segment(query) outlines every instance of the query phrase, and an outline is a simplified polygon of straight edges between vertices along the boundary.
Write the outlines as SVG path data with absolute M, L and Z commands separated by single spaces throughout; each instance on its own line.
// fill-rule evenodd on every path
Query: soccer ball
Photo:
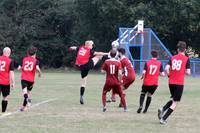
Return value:
M 119 42 L 117 41 L 113 41 L 111 45 L 113 49 L 114 48 L 118 48 L 119 46 Z

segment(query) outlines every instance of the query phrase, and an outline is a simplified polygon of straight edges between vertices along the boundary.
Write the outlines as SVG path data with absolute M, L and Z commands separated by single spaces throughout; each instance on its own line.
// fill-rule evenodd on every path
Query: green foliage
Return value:
M 73 54 L 69 54 L 66 48 L 70 45 L 79 45 L 88 39 L 93 39 L 96 45 L 96 50 L 108 51 L 110 48 L 110 43 L 118 37 L 118 27 L 132 27 L 136 24 L 138 19 L 144 19 L 146 27 L 149 27 L 156 31 L 161 39 L 171 50 L 175 49 L 175 45 L 178 40 L 184 40 L 191 46 L 198 48 L 200 33 L 200 4 L 199 0 L 169 0 L 167 1 L 159 0 L 86 0 L 0 0 L 0 48 L 7 46 L 11 47 L 14 52 L 13 56 L 18 62 L 24 56 L 26 55 L 26 50 L 30 45 L 34 45 L 39 49 L 38 56 L 43 64 L 48 67 L 58 67 L 70 65 L 73 59 Z

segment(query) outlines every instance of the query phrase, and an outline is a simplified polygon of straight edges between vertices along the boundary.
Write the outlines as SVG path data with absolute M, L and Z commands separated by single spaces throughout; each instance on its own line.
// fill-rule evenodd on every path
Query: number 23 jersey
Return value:
M 190 61 L 188 57 L 184 55 L 180 54 L 174 56 L 172 56 L 168 63 L 168 65 L 170 65 L 169 81 L 169 84 L 182 85 L 184 84 L 184 77 L 186 69 L 190 69 Z
M 39 61 L 35 58 L 30 56 L 29 58 L 29 56 L 27 57 L 26 57 L 23 59 L 22 68 L 21 80 L 25 80 L 30 82 L 34 82 L 36 70 L 36 66 L 39 65 Z

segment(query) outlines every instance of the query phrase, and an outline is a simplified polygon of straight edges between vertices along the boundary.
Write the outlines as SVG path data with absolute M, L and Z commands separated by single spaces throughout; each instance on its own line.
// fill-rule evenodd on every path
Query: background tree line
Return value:
M 153 29 L 170 50 L 174 50 L 176 47 L 177 40 L 185 40 L 188 44 L 194 48 L 199 49 L 200 37 L 200 0 L 168 0 L 166 1 L 160 0 L 86 0 L 0 0 L 0 48 L 7 46 L 11 47 L 13 51 L 13 57 L 16 61 L 20 61 L 22 57 L 26 55 L 26 49 L 31 45 L 38 47 L 38 57 L 44 66 L 57 68 L 63 66 L 70 66 L 74 58 L 74 54 L 70 54 L 66 49 L 71 45 L 81 45 L 85 40 L 90 39 L 94 40 L 97 50 L 109 51 L 111 42 L 117 38 L 118 34 L 118 29 L 120 26 L 129 27 L 133 27 L 137 22 L 137 20 L 142 19 L 145 21 L 145 27 L 149 27 Z

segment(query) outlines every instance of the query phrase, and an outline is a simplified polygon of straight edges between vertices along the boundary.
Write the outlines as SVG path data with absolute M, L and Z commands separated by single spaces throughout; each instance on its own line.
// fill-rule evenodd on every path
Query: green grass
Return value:
M 108 111 L 104 113 L 101 112 L 101 93 L 104 82 L 104 75 L 100 74 L 91 73 L 88 78 L 88 85 L 85 96 L 86 104 L 83 106 L 79 104 L 79 73 L 55 72 L 48 72 L 43 74 L 40 80 L 37 79 L 32 94 L 33 104 L 35 104 L 53 98 L 57 98 L 57 100 L 32 108 L 26 112 L 14 114 L 0 119 L 0 133 L 72 133 L 76 132 L 87 133 L 157 133 L 199 133 L 200 127 L 200 116 L 199 118 L 200 107 L 199 103 L 200 99 L 200 79 L 188 77 L 186 79 L 186 84 L 181 103 L 178 106 L 177 110 L 169 117 L 168 124 L 164 126 L 159 124 L 157 117 L 157 109 L 167 101 L 169 97 L 169 92 L 167 84 L 167 78 L 160 78 L 160 85 L 153 98 L 148 114 L 137 114 L 136 111 L 138 107 L 138 102 L 142 81 L 140 81 L 138 75 L 136 82 L 131 86 L 127 92 L 127 102 L 130 112 L 124 113 L 122 109 L 118 108 L 119 97 L 116 103 L 108 104 Z M 19 109 L 23 99 L 20 84 L 20 74 L 16 72 L 16 89 L 11 92 L 8 109 L 9 112 L 13 112 Z

